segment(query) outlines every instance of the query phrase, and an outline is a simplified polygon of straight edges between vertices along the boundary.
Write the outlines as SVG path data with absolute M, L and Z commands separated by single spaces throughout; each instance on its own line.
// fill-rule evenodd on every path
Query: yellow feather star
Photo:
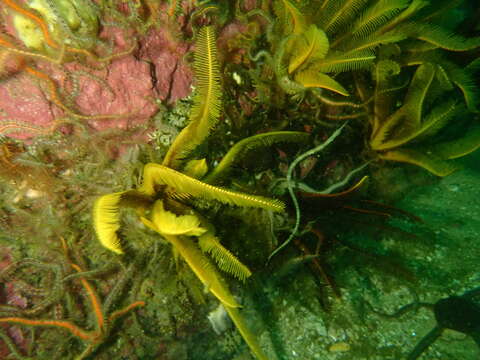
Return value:
M 135 209 L 144 225 L 158 233 L 173 246 L 174 253 L 180 255 L 199 279 L 224 306 L 243 337 L 257 358 L 261 360 L 267 359 L 253 335 L 248 329 L 237 308 L 240 307 L 212 263 L 205 254 L 210 254 L 217 263 L 219 268 L 243 280 L 251 275 L 251 271 L 223 246 L 215 236 L 214 227 L 190 207 L 189 202 L 192 198 L 200 198 L 225 204 L 244 207 L 253 207 L 279 212 L 284 210 L 284 204 L 278 200 L 234 191 L 208 184 L 208 175 L 205 182 L 200 180 L 208 170 L 205 160 L 194 160 L 186 163 L 181 170 L 185 157 L 204 141 L 220 116 L 221 91 L 213 28 L 207 27 L 200 30 L 195 61 L 198 91 L 192 111 L 189 125 L 183 129 L 169 149 L 162 164 L 148 163 L 144 168 L 142 185 L 136 190 L 131 190 L 104 195 L 96 200 L 93 207 L 93 217 L 94 229 L 101 244 L 106 248 L 118 254 L 122 254 L 121 241 L 117 233 L 120 228 L 120 207 L 129 207 Z M 294 132 L 277 132 L 269 136 L 264 136 L 266 145 L 277 141 L 297 141 L 304 136 Z M 234 162 L 233 156 L 229 154 L 228 160 L 215 174 L 214 178 L 220 178 L 227 173 Z M 243 144 L 259 146 L 263 142 L 256 138 Z
M 93 208 L 93 217 L 94 229 L 101 244 L 106 248 L 118 254 L 124 254 L 120 246 L 120 240 L 116 234 L 120 227 L 120 222 L 119 205 L 123 192 L 118 192 L 99 197 L 95 202 Z

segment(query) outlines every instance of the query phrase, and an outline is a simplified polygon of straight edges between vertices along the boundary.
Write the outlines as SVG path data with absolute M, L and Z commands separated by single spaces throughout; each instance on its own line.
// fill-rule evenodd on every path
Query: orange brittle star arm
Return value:
M 145 306 L 145 302 L 143 301 L 137 301 L 129 305 L 124 308 L 114 312 L 109 316 L 109 321 L 112 322 L 118 318 L 124 315 L 128 312 L 138 307 L 142 307 Z
M 83 340 L 90 341 L 95 337 L 95 333 L 85 331 L 73 324 L 67 321 L 57 320 L 35 320 L 17 317 L 7 317 L 5 318 L 0 318 L 0 323 L 15 323 L 24 325 L 39 326 L 47 326 L 60 327 L 66 329 L 75 336 L 79 337 Z
M 103 333 L 105 329 L 105 324 L 104 315 L 102 311 L 100 302 L 93 288 L 87 280 L 83 277 L 81 277 L 80 280 L 88 295 L 94 312 L 97 324 L 97 330 Z M 82 272 L 82 269 L 77 265 L 72 263 L 71 266 L 78 272 Z

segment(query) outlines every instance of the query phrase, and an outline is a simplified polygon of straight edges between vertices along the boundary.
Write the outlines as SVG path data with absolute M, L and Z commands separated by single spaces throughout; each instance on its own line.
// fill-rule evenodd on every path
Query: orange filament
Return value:
M 47 320 L 34 320 L 15 317 L 8 317 L 6 318 L 0 318 L 0 323 L 4 322 L 15 323 L 26 325 L 37 326 L 54 326 L 61 327 L 70 331 L 73 335 L 78 337 L 84 340 L 90 340 L 93 338 L 93 334 L 89 332 L 84 331 L 75 325 L 67 321 Z
M 119 317 L 123 316 L 126 313 L 137 307 L 141 307 L 145 306 L 145 302 L 143 301 L 137 301 L 120 310 L 113 312 L 109 317 L 109 321 L 112 321 Z
M 88 295 L 90 299 L 91 304 L 94 311 L 95 316 L 97 320 L 97 325 L 99 330 L 103 333 L 105 324 L 103 312 L 102 313 L 100 302 L 94 290 L 90 284 L 85 278 L 81 277 L 80 280 Z M 78 272 L 82 272 L 82 269 L 77 265 L 72 263 L 71 266 Z

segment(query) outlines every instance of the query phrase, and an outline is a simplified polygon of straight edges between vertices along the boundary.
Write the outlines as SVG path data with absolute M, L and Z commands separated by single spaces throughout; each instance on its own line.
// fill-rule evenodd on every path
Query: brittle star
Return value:
M 79 278 L 82 285 L 86 291 L 94 314 L 95 322 L 95 330 L 91 331 L 85 330 L 70 321 L 49 319 L 32 319 L 21 317 L 6 317 L 0 318 L 0 323 L 7 323 L 34 326 L 53 327 L 66 329 L 72 334 L 88 344 L 84 351 L 75 360 L 80 360 L 85 358 L 94 352 L 96 348 L 106 340 L 110 331 L 113 327 L 115 321 L 120 317 L 126 314 L 136 308 L 144 306 L 145 302 L 141 301 L 137 301 L 119 310 L 112 312 L 107 318 L 104 313 L 99 298 L 91 284 L 85 278 L 80 276 Z M 78 273 L 84 272 L 77 264 L 70 262 L 71 267 Z M 17 353 L 16 349 L 12 349 L 12 344 L 7 341 L 7 345 L 11 348 L 12 352 Z M 62 238 L 62 244 L 66 252 L 66 245 Z

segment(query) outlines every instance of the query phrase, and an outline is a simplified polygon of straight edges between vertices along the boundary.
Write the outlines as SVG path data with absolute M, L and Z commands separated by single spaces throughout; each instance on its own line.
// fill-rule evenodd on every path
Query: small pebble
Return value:
M 330 352 L 345 352 L 350 351 L 350 346 L 348 343 L 344 342 L 339 342 L 331 345 L 329 349 Z

